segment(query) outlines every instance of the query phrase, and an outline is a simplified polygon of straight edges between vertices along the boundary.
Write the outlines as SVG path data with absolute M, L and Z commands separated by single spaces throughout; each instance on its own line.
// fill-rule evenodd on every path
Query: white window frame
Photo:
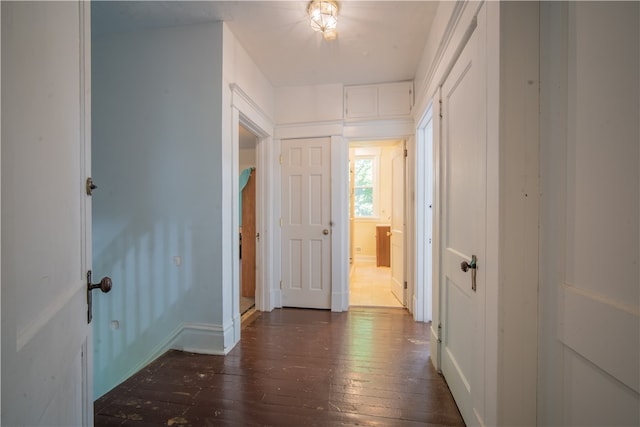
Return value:
M 355 178 L 355 164 L 358 160 L 369 159 L 373 162 L 372 168 L 373 192 L 373 211 L 371 216 L 359 216 L 355 214 L 355 208 L 354 211 L 354 220 L 379 220 L 380 191 L 379 172 L 379 167 L 381 152 L 379 148 L 356 148 L 354 156 L 354 180 Z M 356 187 L 354 181 L 354 193 Z M 355 204 L 355 197 L 354 202 Z

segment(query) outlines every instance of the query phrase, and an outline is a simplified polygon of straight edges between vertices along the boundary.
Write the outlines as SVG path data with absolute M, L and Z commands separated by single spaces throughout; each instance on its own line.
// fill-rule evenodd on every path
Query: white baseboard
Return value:
M 178 335 L 171 344 L 172 349 L 202 354 L 221 355 L 227 354 L 235 344 L 231 345 L 233 335 L 233 323 L 229 324 L 225 329 L 222 325 L 194 323 L 183 323 L 182 328 Z M 227 340 L 227 346 L 224 345 Z

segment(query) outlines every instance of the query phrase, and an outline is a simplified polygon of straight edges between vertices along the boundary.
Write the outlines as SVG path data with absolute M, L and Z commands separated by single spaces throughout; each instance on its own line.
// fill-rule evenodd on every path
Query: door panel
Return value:
M 546 425 L 640 425 L 640 271 L 638 264 L 640 249 L 640 131 L 638 124 L 640 113 L 640 5 L 636 2 L 570 2 L 544 4 L 541 8 L 544 28 L 552 28 L 541 42 L 541 64 L 543 88 L 541 98 L 543 107 L 542 127 L 546 132 L 541 140 L 541 188 L 540 263 L 540 331 L 539 420 Z
M 90 169 L 89 114 L 90 15 L 88 2 L 2 2 L 2 230 L 2 315 L 2 425 L 87 425 L 92 423 L 91 362 L 91 327 L 87 324 L 86 273 L 91 261 L 90 242 L 90 198 L 85 194 L 84 183 Z
M 405 274 L 404 255 L 404 210 L 405 168 L 404 145 L 399 145 L 394 151 L 392 159 L 392 205 L 391 228 L 391 274 L 392 278 L 391 287 L 392 292 L 401 303 L 406 306 L 406 289 L 404 289 Z
M 442 161 L 444 178 L 442 182 L 442 278 L 442 322 L 443 330 L 442 353 L 442 370 L 467 425 L 482 423 L 484 402 L 484 297 L 485 287 L 483 263 L 485 259 L 486 154 L 485 117 L 485 75 L 482 51 L 483 47 L 483 24 L 481 11 L 478 24 L 442 87 L 443 119 Z M 479 267 L 476 271 L 476 290 L 471 289 L 473 268 L 464 273 L 461 268 L 461 262 L 472 263 L 472 255 L 477 256 Z
M 331 301 L 331 269 L 330 258 L 331 254 L 330 183 L 330 141 L 326 138 L 287 140 L 282 141 L 282 284 L 282 306 L 329 309 Z

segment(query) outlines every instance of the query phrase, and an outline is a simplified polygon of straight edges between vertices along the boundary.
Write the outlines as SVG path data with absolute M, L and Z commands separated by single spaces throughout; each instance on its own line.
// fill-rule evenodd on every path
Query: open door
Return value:
M 91 267 L 91 204 L 85 185 L 90 169 L 90 2 L 2 2 L 2 270 L 2 425 L 93 426 L 92 377 L 92 330 L 87 318 L 87 272 Z
M 256 211 L 255 207 L 256 193 L 256 185 L 255 168 L 251 168 L 248 180 L 242 191 L 242 210 L 241 214 L 242 220 L 242 235 L 241 290 L 242 297 L 255 298 L 256 276 Z
M 404 144 L 399 144 L 395 150 L 392 159 L 392 193 L 391 238 L 391 276 L 392 274 L 391 291 L 404 307 L 406 304 L 405 271 L 404 242 L 404 228 L 405 224 L 404 207 L 405 200 L 404 196 L 405 190 L 405 163 Z

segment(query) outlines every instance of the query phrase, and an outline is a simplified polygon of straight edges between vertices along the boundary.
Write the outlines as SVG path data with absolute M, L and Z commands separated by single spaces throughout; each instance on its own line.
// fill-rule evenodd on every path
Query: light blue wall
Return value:
M 205 325 L 222 324 L 221 243 L 220 219 L 222 208 L 221 168 L 222 110 L 222 23 L 212 23 L 103 37 L 92 40 L 92 175 L 98 187 L 93 196 L 93 270 L 96 281 L 106 274 L 113 279 L 113 290 L 106 295 L 94 293 L 94 398 L 100 396 L 166 349 L 186 322 Z M 180 267 L 173 261 L 176 256 L 183 258 Z M 119 321 L 119 329 L 114 328 L 113 321 Z

